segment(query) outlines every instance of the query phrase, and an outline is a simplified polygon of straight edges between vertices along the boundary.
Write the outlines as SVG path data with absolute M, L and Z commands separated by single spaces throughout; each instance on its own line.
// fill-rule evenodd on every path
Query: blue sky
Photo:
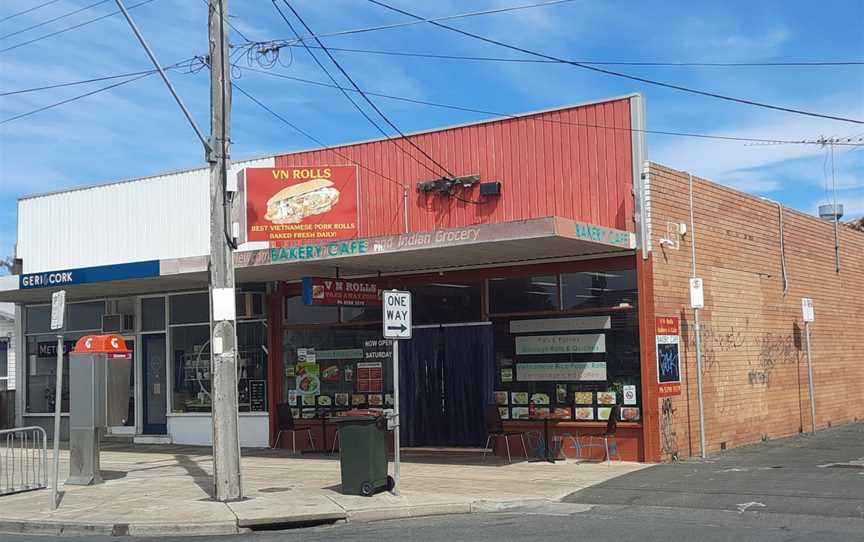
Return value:
M 522 11 L 460 19 L 449 24 L 515 44 L 567 58 L 590 61 L 659 61 L 760 62 L 864 59 L 864 1 L 783 2 L 607 2 L 586 0 Z M 511 114 L 637 92 L 646 95 L 648 128 L 750 137 L 792 139 L 864 135 L 864 126 L 765 110 L 648 86 L 566 66 L 492 63 L 390 57 L 337 51 L 337 57 L 363 89 Z M 11 253 L 15 238 L 17 196 L 203 165 L 201 146 L 157 77 L 151 77 L 0 126 L 0 256 Z M 826 198 L 826 179 L 832 178 L 828 151 L 817 146 L 759 145 L 654 135 L 648 137 L 648 158 L 812 213 Z M 626 67 L 613 68 L 637 75 L 784 106 L 864 119 L 864 66 L 826 67 Z M 120 15 L 0 54 L 0 92 L 148 69 L 150 64 Z M 338 92 L 241 70 L 237 83 L 293 122 L 330 145 L 378 136 Z M 207 52 L 205 0 L 156 0 L 130 11 L 164 65 Z M 465 55 L 515 56 L 519 55 L 426 25 L 326 38 L 329 46 Z M 233 114 L 233 157 L 238 158 L 316 146 L 235 92 Z M 293 5 L 317 33 L 400 22 L 406 18 L 361 0 L 294 0 Z M 292 36 L 269 0 L 231 0 L 232 23 L 253 41 Z M 864 215 L 864 148 L 838 147 L 834 155 L 834 176 L 848 217 Z M 377 99 L 377 103 L 404 132 L 486 118 L 480 115 Z M 0 97 L 0 120 L 106 85 L 96 84 Z M 430 17 L 525 3 L 529 0 L 438 1 L 392 0 L 392 4 Z M 206 71 L 195 74 L 173 73 L 172 79 L 203 130 L 208 131 L 209 78 Z M 95 0 L 63 0 L 0 24 L 0 37 L 90 4 Z M 56 22 L 0 40 L 0 50 L 115 10 L 113 1 Z M 326 78 L 300 49 L 271 71 L 326 82 Z M 0 19 L 38 4 L 44 0 L 4 0 L 0 5 Z

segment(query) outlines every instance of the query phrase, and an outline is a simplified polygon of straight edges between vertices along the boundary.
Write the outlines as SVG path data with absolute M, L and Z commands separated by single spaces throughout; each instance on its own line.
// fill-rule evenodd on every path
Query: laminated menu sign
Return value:
M 264 380 L 249 380 L 249 393 L 250 411 L 255 412 L 262 412 L 266 411 L 266 384 Z
M 381 362 L 366 362 L 357 364 L 357 391 L 362 392 L 370 392 L 379 393 L 383 391 L 383 368 Z
M 320 392 L 320 369 L 317 363 L 304 362 L 296 364 L 296 390 L 298 394 L 304 397 L 318 395 Z

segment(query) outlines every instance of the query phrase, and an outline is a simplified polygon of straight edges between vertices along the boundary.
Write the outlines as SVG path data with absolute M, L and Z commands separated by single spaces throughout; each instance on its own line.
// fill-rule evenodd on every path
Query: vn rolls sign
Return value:
M 356 166 L 311 166 L 307 167 L 264 168 L 246 168 L 245 175 L 247 226 L 247 240 L 252 241 L 267 241 L 288 244 L 312 240 L 353 239 L 357 234 L 357 205 L 358 193 L 357 184 L 358 172 Z

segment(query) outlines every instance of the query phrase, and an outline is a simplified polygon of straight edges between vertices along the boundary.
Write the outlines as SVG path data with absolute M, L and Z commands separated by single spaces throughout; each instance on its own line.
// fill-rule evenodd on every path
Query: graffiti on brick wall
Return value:
M 758 351 L 755 367 L 748 372 L 748 382 L 752 385 L 762 385 L 771 386 L 771 374 L 777 366 L 798 363 L 800 358 L 800 352 L 793 333 L 789 335 L 778 334 L 767 332 L 756 338 L 756 344 Z
M 673 458 L 677 458 L 678 452 L 677 435 L 673 428 L 674 421 L 674 417 L 676 410 L 672 403 L 672 399 L 668 397 L 662 400 L 661 409 L 660 425 L 661 435 L 661 448 L 663 453 L 671 455 Z

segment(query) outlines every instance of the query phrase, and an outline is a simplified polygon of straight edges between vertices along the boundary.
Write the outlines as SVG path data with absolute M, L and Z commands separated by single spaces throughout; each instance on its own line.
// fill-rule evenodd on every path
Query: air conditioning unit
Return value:
M 121 314 L 107 314 L 102 316 L 102 333 L 121 333 L 134 331 L 134 315 L 128 314 Z

